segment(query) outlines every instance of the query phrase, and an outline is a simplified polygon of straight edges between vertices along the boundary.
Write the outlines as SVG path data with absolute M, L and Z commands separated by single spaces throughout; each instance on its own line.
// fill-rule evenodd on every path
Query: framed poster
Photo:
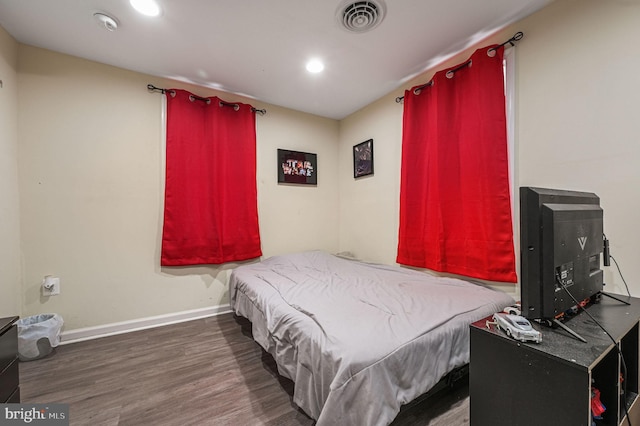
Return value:
M 302 184 L 317 185 L 317 154 L 279 149 L 277 150 L 278 162 L 278 183 Z
M 358 144 L 353 147 L 353 158 L 354 178 L 370 175 L 374 173 L 373 141 L 373 138 Z

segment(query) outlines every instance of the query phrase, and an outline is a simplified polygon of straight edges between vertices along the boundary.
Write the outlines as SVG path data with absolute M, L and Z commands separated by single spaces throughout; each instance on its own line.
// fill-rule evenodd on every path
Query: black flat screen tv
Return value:
M 556 320 L 571 312 L 575 312 L 576 300 L 583 306 L 590 300 L 599 295 L 603 288 L 603 272 L 599 265 L 603 249 L 603 214 L 598 196 L 593 193 L 530 187 L 520 187 L 521 302 L 522 306 L 522 315 L 529 319 Z

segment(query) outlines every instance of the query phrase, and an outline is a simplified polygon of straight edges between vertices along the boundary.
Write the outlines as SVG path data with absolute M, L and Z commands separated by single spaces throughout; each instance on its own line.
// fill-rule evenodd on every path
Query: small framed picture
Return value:
M 373 138 L 353 146 L 354 178 L 357 178 L 374 174 Z
M 279 149 L 277 150 L 278 162 L 278 183 L 299 184 L 317 185 L 317 154 Z

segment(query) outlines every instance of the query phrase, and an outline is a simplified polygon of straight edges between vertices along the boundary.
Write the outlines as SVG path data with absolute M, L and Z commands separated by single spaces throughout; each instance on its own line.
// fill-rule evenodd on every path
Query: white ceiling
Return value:
M 246 96 L 265 102 L 336 119 L 341 119 L 386 94 L 402 86 L 410 78 L 499 29 L 540 9 L 553 0 L 386 0 L 386 17 L 379 26 L 366 33 L 351 33 L 340 27 L 336 14 L 343 0 L 158 0 L 163 11 L 160 17 L 150 18 L 139 14 L 130 7 L 129 0 L 0 0 L 0 25 L 20 42 L 152 75 L 171 78 Z M 119 22 L 118 31 L 109 32 L 92 17 L 95 12 L 107 13 Z M 305 62 L 314 56 L 325 61 L 325 71 L 319 74 L 310 74 L 305 69 Z

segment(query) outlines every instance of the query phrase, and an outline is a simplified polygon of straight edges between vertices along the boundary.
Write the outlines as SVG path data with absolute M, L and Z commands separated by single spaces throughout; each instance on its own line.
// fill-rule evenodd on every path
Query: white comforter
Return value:
M 261 262 L 236 268 L 230 278 L 230 300 L 235 312 L 251 320 L 255 340 L 275 358 L 280 373 L 295 382 L 294 402 L 317 421 L 317 425 L 386 425 L 392 422 L 401 406 L 427 391 L 451 370 L 469 362 L 469 324 L 502 309 L 514 301 L 507 294 L 458 279 L 434 277 L 422 272 L 399 267 L 371 264 L 344 259 L 318 251 L 269 258 Z

